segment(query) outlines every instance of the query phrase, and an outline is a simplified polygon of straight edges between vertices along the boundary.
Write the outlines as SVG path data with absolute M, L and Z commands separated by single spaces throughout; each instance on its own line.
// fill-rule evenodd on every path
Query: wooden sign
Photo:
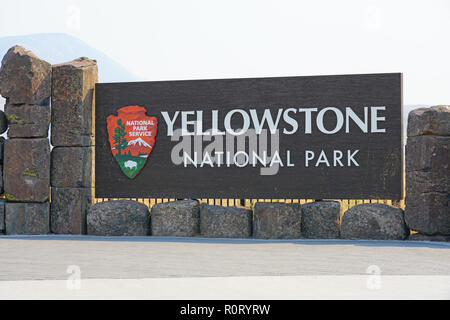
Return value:
M 401 199 L 403 187 L 402 116 L 402 74 L 354 75 L 243 79 L 147 82 L 96 84 L 96 144 L 95 161 L 96 197 L 103 198 L 260 198 L 283 199 L 289 198 L 326 199 Z

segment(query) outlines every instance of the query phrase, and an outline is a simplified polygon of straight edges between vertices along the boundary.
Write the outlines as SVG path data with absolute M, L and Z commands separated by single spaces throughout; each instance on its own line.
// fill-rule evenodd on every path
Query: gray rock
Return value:
M 253 233 L 253 237 L 261 239 L 296 239 L 301 238 L 301 205 L 297 204 L 277 203 L 268 203 L 258 202 L 255 206 L 254 210 Z
M 0 94 L 4 97 L 8 99 L 9 104 L 35 104 L 39 105 L 48 104 L 47 101 L 51 94 L 51 65 L 47 62 L 40 59 L 30 51 L 25 50 L 22 46 L 14 46 L 7 52 L 2 61 L 2 65 L 0 71 Z
M 405 220 L 407 224 L 412 230 L 428 235 L 442 234 L 443 235 L 450 235 L 450 210 L 449 206 L 450 198 L 449 193 L 443 193 L 432 192 L 428 193 L 417 193 L 412 195 L 411 193 L 407 194 L 406 201 Z
M 4 145 L 6 141 L 5 138 L 1 137 L 0 138 L 0 164 L 3 164 L 4 156 Z
M 91 202 L 91 189 L 87 188 L 52 188 L 52 199 L 50 211 L 51 231 L 56 234 L 86 234 L 87 230 L 86 217 L 88 208 Z
M 432 136 L 421 136 L 415 137 L 408 138 L 406 149 L 406 172 L 416 171 L 431 172 L 437 175 L 448 175 L 449 169 L 449 161 L 450 137 Z
M 418 136 L 425 135 L 429 135 L 450 136 L 450 106 L 443 106 L 436 106 L 429 108 L 421 108 L 411 111 L 408 116 L 408 127 L 407 131 L 408 137 Z
M 302 235 L 304 238 L 315 239 L 335 239 L 339 238 L 340 202 L 323 201 L 306 204 L 302 206 L 302 220 L 301 225 Z
M 51 140 L 53 146 L 92 146 L 92 127 L 93 93 L 95 85 L 98 79 L 97 61 L 84 58 L 80 58 L 73 61 L 53 66 L 52 71 L 52 113 L 51 117 L 52 125 Z
M 0 137 L 0 194 L 3 194 L 4 192 L 4 184 L 3 173 L 4 155 L 4 145 L 6 140 L 2 137 Z
M 11 203 L 7 202 L 5 205 L 5 213 L 6 235 L 41 235 L 48 234 L 50 230 L 49 203 Z
M 2 111 L 0 111 L 0 134 L 3 134 L 8 128 L 8 122 L 4 112 Z
M 48 133 L 50 121 L 50 109 L 48 106 L 30 105 L 11 105 L 9 104 L 5 106 L 5 112 L 9 125 L 8 138 L 48 138 Z
M 200 232 L 202 237 L 217 238 L 249 238 L 252 234 L 252 211 L 243 208 L 231 207 L 226 207 L 202 204 L 200 208 Z
M 49 198 L 50 170 L 50 149 L 48 139 L 8 139 L 5 144 L 4 163 L 5 170 L 3 175 L 4 181 L 5 196 L 8 201 L 17 202 L 47 202 Z
M 0 165 L 0 193 L 3 194 L 4 192 L 4 187 L 3 172 L 3 165 Z
M 5 201 L 4 199 L 0 199 L 0 234 L 5 232 Z
M 450 234 L 450 214 L 449 205 L 450 193 L 449 195 L 450 186 L 449 163 L 450 137 L 438 136 L 420 136 L 408 138 L 408 142 L 406 156 L 406 199 L 405 220 L 410 228 L 421 233 L 429 235 L 440 234 Z
M 381 204 L 363 204 L 352 207 L 345 212 L 342 220 L 341 231 L 341 238 L 346 239 L 358 239 L 381 240 L 404 240 L 409 234 L 409 230 L 406 225 L 404 219 L 404 214 L 401 209 Z
M 421 241 L 446 242 L 450 242 L 450 235 L 444 236 L 446 235 L 437 235 L 431 236 L 418 233 L 410 235 L 407 239 L 409 241 Z
M 194 200 L 182 200 L 184 201 L 179 201 L 157 204 L 152 207 L 151 214 L 151 221 L 152 235 L 157 236 L 192 237 L 199 235 L 199 209 L 200 207 L 198 202 Z
M 93 205 L 88 209 L 87 218 L 87 235 L 106 236 L 145 236 L 149 234 L 150 226 L 150 217 L 148 207 L 144 204 L 135 201 L 125 200 L 118 200 L 98 203 Z
M 411 198 L 415 198 L 417 195 L 430 192 L 447 193 L 444 191 L 449 189 L 449 182 L 450 178 L 448 174 L 442 175 L 437 174 L 432 171 L 413 171 L 411 172 L 406 172 L 406 202 L 408 203 Z
M 51 187 L 68 188 L 90 188 L 92 184 L 91 182 L 92 176 L 92 147 L 53 147 L 51 154 Z

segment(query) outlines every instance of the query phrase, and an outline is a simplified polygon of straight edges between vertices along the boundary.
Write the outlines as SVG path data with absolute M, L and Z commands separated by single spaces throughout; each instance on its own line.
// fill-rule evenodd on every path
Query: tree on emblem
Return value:
M 116 121 L 118 126 L 114 129 L 115 135 L 114 134 L 113 139 L 115 143 L 115 147 L 118 151 L 119 156 L 120 155 L 122 154 L 122 150 L 126 149 L 128 145 L 127 141 L 125 137 L 126 135 L 125 128 L 125 124 L 123 124 L 121 119 L 120 118 Z

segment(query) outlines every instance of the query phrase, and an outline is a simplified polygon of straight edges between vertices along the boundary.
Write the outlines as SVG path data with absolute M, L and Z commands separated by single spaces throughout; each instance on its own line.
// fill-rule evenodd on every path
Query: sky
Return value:
M 315 75 L 366 73 L 399 72 L 404 73 L 404 104 L 450 104 L 450 0 L 405 1 L 343 0 L 272 0 L 179 0 L 129 0 L 125 1 L 107 0 L 0 0 L 0 37 L 41 33 L 66 33 L 74 36 L 110 56 L 131 72 L 146 80 L 170 80 Z

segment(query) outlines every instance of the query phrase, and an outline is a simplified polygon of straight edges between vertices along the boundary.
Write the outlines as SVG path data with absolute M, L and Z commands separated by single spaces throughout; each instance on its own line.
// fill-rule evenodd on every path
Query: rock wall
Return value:
M 347 239 L 418 240 L 449 241 L 450 237 L 449 182 L 450 106 L 417 109 L 409 114 L 406 156 L 406 211 L 381 204 L 362 204 L 349 209 L 340 222 L 340 203 L 335 201 L 319 201 L 302 205 L 289 203 L 257 203 L 252 210 L 242 208 L 214 206 L 201 204 L 196 200 L 186 200 L 154 205 L 150 213 L 145 205 L 132 201 L 113 201 L 92 205 L 92 161 L 94 144 L 93 133 L 94 90 L 98 77 L 97 62 L 86 58 L 81 58 L 65 63 L 52 66 L 20 46 L 15 46 L 8 51 L 2 61 L 0 72 L 0 94 L 6 98 L 5 112 L 0 112 L 0 133 L 8 132 L 8 139 L 0 138 L 0 192 L 5 194 L 0 200 L 0 233 L 13 234 L 89 234 L 94 235 L 163 236 L 227 238 L 289 239 L 307 238 L 312 239 Z M 410 237 L 410 228 L 418 233 Z M 51 125 L 51 137 L 47 136 Z
M 4 133 L 8 128 L 8 140 L 0 138 L 0 191 L 5 193 L 5 200 L 0 201 L 0 231 L 9 234 L 45 234 L 49 233 L 72 234 L 86 234 L 86 213 L 91 202 L 92 158 L 93 137 L 92 130 L 93 98 L 94 87 L 97 80 L 97 62 L 84 58 L 53 66 L 20 46 L 14 46 L 4 56 L 0 71 L 0 94 L 6 99 L 5 112 L 0 112 L 0 133 Z M 51 147 L 50 143 L 49 128 L 51 123 Z

